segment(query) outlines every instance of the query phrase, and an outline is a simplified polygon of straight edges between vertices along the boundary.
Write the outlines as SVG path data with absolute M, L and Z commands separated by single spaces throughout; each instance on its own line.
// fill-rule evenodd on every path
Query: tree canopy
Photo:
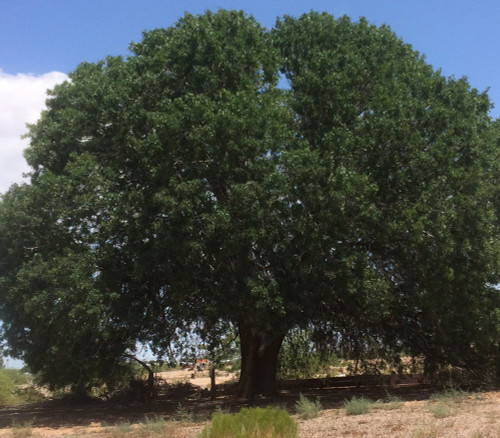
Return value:
M 173 27 L 146 32 L 141 42 L 131 45 L 129 58 L 109 57 L 97 64 L 83 63 L 50 93 L 42 118 L 29 128 L 30 145 L 25 154 L 32 171 L 30 184 L 12 186 L 0 202 L 0 313 L 10 354 L 23 360 L 49 384 L 84 387 L 103 381 L 111 383 L 126 356 L 142 342 L 162 356 L 190 330 L 214 348 L 228 330 L 237 329 L 242 352 L 241 394 L 274 392 L 278 352 L 286 332 L 298 327 L 312 327 L 317 343 L 361 358 L 373 354 L 394 357 L 401 353 L 424 357 L 429 371 L 446 364 L 477 370 L 498 372 L 500 351 L 499 234 L 499 123 L 487 116 L 491 105 L 486 94 L 471 88 L 466 79 L 445 78 L 387 28 L 311 12 L 299 18 L 282 17 L 270 31 L 242 12 L 222 10 L 197 16 L 187 14 Z

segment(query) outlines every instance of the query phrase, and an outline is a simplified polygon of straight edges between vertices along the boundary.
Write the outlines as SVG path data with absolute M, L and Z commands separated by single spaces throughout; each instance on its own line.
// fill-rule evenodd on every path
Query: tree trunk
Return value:
M 276 377 L 278 361 L 278 354 L 285 335 L 278 335 L 271 338 L 265 336 L 257 331 L 248 323 L 240 323 L 239 327 L 241 346 L 241 372 L 239 384 L 239 395 L 250 399 L 257 395 L 262 395 L 271 396 L 277 394 L 277 386 Z
M 211 361 L 210 364 L 209 372 L 211 384 L 210 391 L 210 397 L 213 401 L 216 397 L 216 388 L 215 369 L 215 365 L 213 361 Z

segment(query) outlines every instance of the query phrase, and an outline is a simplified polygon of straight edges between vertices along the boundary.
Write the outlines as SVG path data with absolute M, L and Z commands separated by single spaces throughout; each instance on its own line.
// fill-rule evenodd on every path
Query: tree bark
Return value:
M 210 391 L 210 397 L 213 401 L 216 397 L 216 388 L 215 369 L 215 363 L 211 360 L 210 365 L 209 372 L 211 384 Z
M 239 384 L 239 392 L 240 396 L 251 399 L 256 395 L 272 396 L 277 394 L 277 384 L 276 377 L 278 361 L 278 354 L 285 335 L 280 334 L 271 338 L 260 333 L 256 330 L 247 322 L 242 322 L 239 327 L 241 346 L 241 372 Z

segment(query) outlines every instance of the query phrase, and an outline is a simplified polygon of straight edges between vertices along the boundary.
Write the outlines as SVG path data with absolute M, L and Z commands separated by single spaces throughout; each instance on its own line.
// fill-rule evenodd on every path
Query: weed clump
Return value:
M 285 411 L 279 408 L 243 408 L 238 414 L 214 414 L 211 423 L 202 430 L 200 438 L 259 438 L 263 437 L 270 438 L 296 438 L 298 435 L 298 427 L 296 421 Z
M 344 404 L 346 411 L 346 415 L 360 415 L 365 414 L 369 412 L 372 405 L 372 401 L 364 396 L 359 397 L 353 396 L 349 401 L 345 399 Z
M 163 417 L 159 416 L 155 416 L 151 417 L 146 416 L 141 424 L 140 423 L 138 431 L 140 435 L 158 434 L 162 434 L 166 433 L 169 427 L 169 423 L 165 421 Z
M 440 392 L 433 394 L 428 398 L 430 402 L 427 407 L 428 411 L 433 414 L 437 418 L 444 418 L 452 416 L 456 414 L 456 409 L 458 405 L 469 397 L 469 393 L 460 389 L 454 387 L 450 387 Z
M 13 422 L 12 427 L 12 434 L 13 438 L 24 438 L 33 436 L 33 432 L 32 427 L 34 420 L 28 420 L 26 421 L 21 423 Z
M 174 414 L 174 418 L 178 421 L 182 422 L 183 423 L 190 423 L 194 422 L 194 414 L 179 402 L 177 406 L 176 410 Z
M 449 417 L 455 415 L 455 410 L 450 406 L 446 403 L 442 402 L 438 402 L 437 404 L 433 404 L 428 406 L 427 410 L 435 416 L 433 417 L 440 418 L 444 418 Z
M 431 395 L 429 398 L 431 401 L 450 402 L 458 403 L 468 398 L 469 393 L 458 388 L 453 387 L 449 387 L 440 392 Z
M 387 392 L 387 396 L 383 399 L 377 400 L 371 407 L 375 409 L 386 410 L 393 410 L 401 408 L 403 405 L 403 401 L 398 397 Z
M 322 411 L 322 407 L 321 403 L 318 398 L 314 401 L 306 397 L 300 392 L 299 399 L 295 405 L 295 409 L 299 417 L 303 419 L 310 419 L 318 417 Z

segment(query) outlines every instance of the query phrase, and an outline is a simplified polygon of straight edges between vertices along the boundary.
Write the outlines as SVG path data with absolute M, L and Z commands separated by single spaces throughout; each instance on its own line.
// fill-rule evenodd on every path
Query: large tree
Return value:
M 101 379 L 112 383 L 115 368 L 142 342 L 161 355 L 182 338 L 182 331 L 193 331 L 215 349 L 219 334 L 236 327 L 240 340 L 242 364 L 240 390 L 243 395 L 274 392 L 278 354 L 283 338 L 292 327 L 315 327 L 317 339 L 335 348 L 343 348 L 358 357 L 368 353 L 424 355 L 430 369 L 443 363 L 477 369 L 479 363 L 494 367 L 499 356 L 498 229 L 498 127 L 488 118 L 489 98 L 471 88 L 465 80 L 446 79 L 387 29 L 311 12 L 298 19 L 285 17 L 269 32 L 242 12 L 222 11 L 196 16 L 187 15 L 174 26 L 145 33 L 142 42 L 131 45 L 131 55 L 78 66 L 68 81 L 52 90 L 40 122 L 30 127 L 27 160 L 32 168 L 31 185 L 13 186 L 0 203 L 0 309 L 11 354 L 21 358 L 51 384 L 85 386 Z

